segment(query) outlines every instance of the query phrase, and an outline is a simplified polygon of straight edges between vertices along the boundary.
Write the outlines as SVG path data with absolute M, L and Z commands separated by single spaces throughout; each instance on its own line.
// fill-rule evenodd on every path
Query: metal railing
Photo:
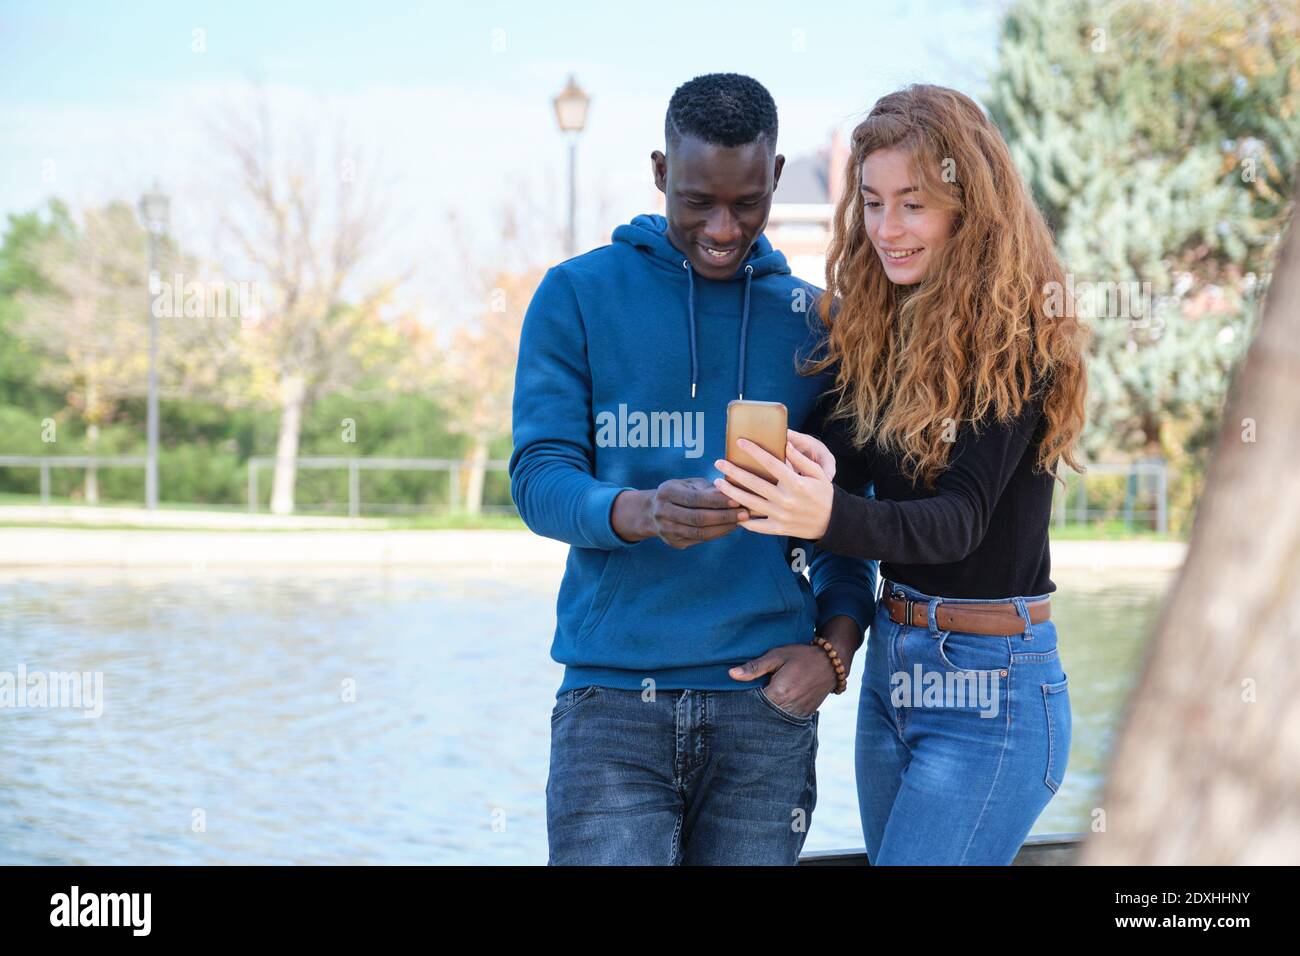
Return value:
M 1080 524 L 1087 524 L 1090 518 L 1111 513 L 1107 510 L 1089 509 L 1087 481 L 1090 477 L 1101 475 L 1123 475 L 1128 477 L 1124 503 L 1120 511 L 1126 524 L 1148 519 L 1159 533 L 1167 533 L 1169 516 L 1168 495 L 1168 465 L 1163 461 L 1153 460 L 1128 463 L 1086 463 L 1087 474 L 1071 474 L 1068 480 L 1078 484 L 1068 492 L 1054 491 L 1053 512 L 1056 525 L 1063 528 L 1071 518 Z M 356 518 L 361 511 L 360 474 L 363 470 L 447 472 L 448 476 L 448 508 L 454 512 L 460 507 L 460 487 L 462 474 L 474 466 L 462 459 L 321 456 L 304 456 L 296 459 L 295 468 L 321 470 L 346 469 L 348 473 L 348 515 Z M 52 468 L 146 468 L 147 456 L 56 455 L 44 456 L 0 455 L 0 467 L 30 467 L 39 469 L 41 505 L 48 506 L 50 500 L 50 473 Z M 248 459 L 247 507 L 250 514 L 258 511 L 259 469 L 274 467 L 274 456 L 255 456 Z M 484 472 L 504 472 L 509 464 L 504 459 L 484 461 Z M 1154 506 L 1147 508 L 1136 507 L 1144 493 L 1143 478 L 1149 484 L 1145 491 Z
M 1090 517 L 1110 515 L 1109 511 L 1089 509 L 1087 483 L 1089 477 L 1100 475 L 1127 475 L 1124 504 L 1120 511 L 1126 524 L 1131 525 L 1140 517 L 1152 521 L 1155 530 L 1163 534 L 1168 532 L 1168 465 L 1163 459 L 1127 463 L 1084 463 L 1087 470 L 1085 474 L 1069 474 L 1069 480 L 1077 483 L 1073 503 L 1066 500 L 1068 492 L 1063 492 L 1058 488 L 1054 491 L 1053 506 L 1057 528 L 1064 528 L 1068 519 L 1068 513 L 1072 512 L 1077 523 L 1086 525 Z M 1143 492 L 1140 486 L 1143 478 L 1149 479 L 1149 490 L 1154 506 L 1146 509 L 1135 507 Z
M 50 502 L 50 468 L 55 467 L 93 468 L 106 467 L 132 467 L 145 468 L 147 464 L 147 456 L 58 455 L 54 456 L 35 456 L 9 455 L 0 457 L 0 467 L 38 467 L 40 471 L 40 493 L 42 506 L 48 506 Z
M 448 507 L 453 512 L 460 508 L 460 475 L 474 466 L 462 459 L 406 458 L 328 456 L 306 456 L 295 459 L 295 468 L 324 470 L 345 468 L 348 472 L 348 515 L 353 518 L 360 515 L 360 474 L 362 470 L 399 471 L 444 471 L 448 473 L 449 494 Z M 256 514 L 258 505 L 258 469 L 275 467 L 276 458 L 272 456 L 257 456 L 248 458 L 248 511 Z M 492 459 L 484 462 L 484 471 L 505 471 L 508 461 Z

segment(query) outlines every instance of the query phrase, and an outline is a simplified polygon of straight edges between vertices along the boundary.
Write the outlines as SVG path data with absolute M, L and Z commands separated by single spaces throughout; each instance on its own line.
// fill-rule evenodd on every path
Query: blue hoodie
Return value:
M 656 488 L 669 478 L 720 477 L 712 462 L 725 456 L 726 407 L 736 397 L 785 403 L 791 427 L 800 428 L 831 376 L 799 377 L 794 362 L 824 341 L 811 302 L 818 289 L 792 277 L 783 255 L 761 236 L 731 279 L 716 281 L 696 276 L 686 256 L 669 242 L 663 216 L 641 215 L 614 230 L 613 242 L 548 270 L 527 309 L 521 336 L 513 406 L 513 452 L 509 463 L 512 497 L 530 530 L 572 545 L 558 596 L 552 658 L 567 666 L 559 693 L 590 684 L 640 690 L 650 678 L 658 689 L 743 690 L 765 685 L 771 677 L 736 682 L 727 670 L 778 646 L 810 641 L 818 627 L 836 615 L 849 615 L 864 632 L 875 611 L 876 563 L 817 551 L 803 541 L 737 529 L 719 538 L 677 550 L 656 537 L 630 544 L 615 533 L 609 517 L 614 499 L 623 490 Z

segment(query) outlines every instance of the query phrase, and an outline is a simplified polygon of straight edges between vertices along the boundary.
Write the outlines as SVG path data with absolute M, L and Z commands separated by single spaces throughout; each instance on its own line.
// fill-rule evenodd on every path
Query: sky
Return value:
M 833 3 L 489 3 L 297 2 L 88 2 L 0 0 L 0 216 L 30 210 L 56 195 L 79 210 L 117 198 L 133 201 L 154 181 L 172 198 L 172 232 L 186 248 L 211 256 L 223 248 L 219 214 L 230 202 L 231 179 L 210 133 L 213 117 L 248 111 L 254 83 L 266 90 L 288 153 L 297 131 L 342 131 L 394 212 L 389 242 L 365 268 L 376 277 L 398 270 L 411 275 L 403 293 L 422 318 L 433 323 L 472 312 L 463 281 L 464 256 L 491 257 L 504 207 L 555 234 L 565 213 L 566 151 L 550 102 L 572 72 L 593 100 L 578 150 L 578 238 L 581 249 L 607 242 L 612 226 L 656 206 L 648 153 L 662 146 L 663 113 L 675 86 L 700 73 L 734 71 L 755 76 L 774 94 L 781 124 L 778 148 L 790 159 L 814 152 L 836 127 L 848 131 L 879 96 L 911 81 L 955 86 L 980 100 L 995 56 L 1001 3 L 968 1 Z

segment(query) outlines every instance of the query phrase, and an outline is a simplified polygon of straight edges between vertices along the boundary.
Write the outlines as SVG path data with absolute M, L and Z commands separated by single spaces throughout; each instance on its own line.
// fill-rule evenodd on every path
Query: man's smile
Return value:
M 740 246 L 723 247 L 711 245 L 703 242 L 696 242 L 697 246 L 704 252 L 707 259 L 720 265 L 726 265 L 732 261 L 740 251 Z

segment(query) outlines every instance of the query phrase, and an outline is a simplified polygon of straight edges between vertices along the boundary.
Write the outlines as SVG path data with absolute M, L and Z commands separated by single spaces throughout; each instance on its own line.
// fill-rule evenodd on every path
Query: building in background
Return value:
M 794 275 L 820 286 L 825 283 L 825 255 L 829 244 L 833 211 L 842 189 L 843 170 L 848 157 L 848 150 L 837 130 L 828 145 L 811 155 L 787 160 L 775 194 L 766 234 L 773 246 L 785 254 Z

